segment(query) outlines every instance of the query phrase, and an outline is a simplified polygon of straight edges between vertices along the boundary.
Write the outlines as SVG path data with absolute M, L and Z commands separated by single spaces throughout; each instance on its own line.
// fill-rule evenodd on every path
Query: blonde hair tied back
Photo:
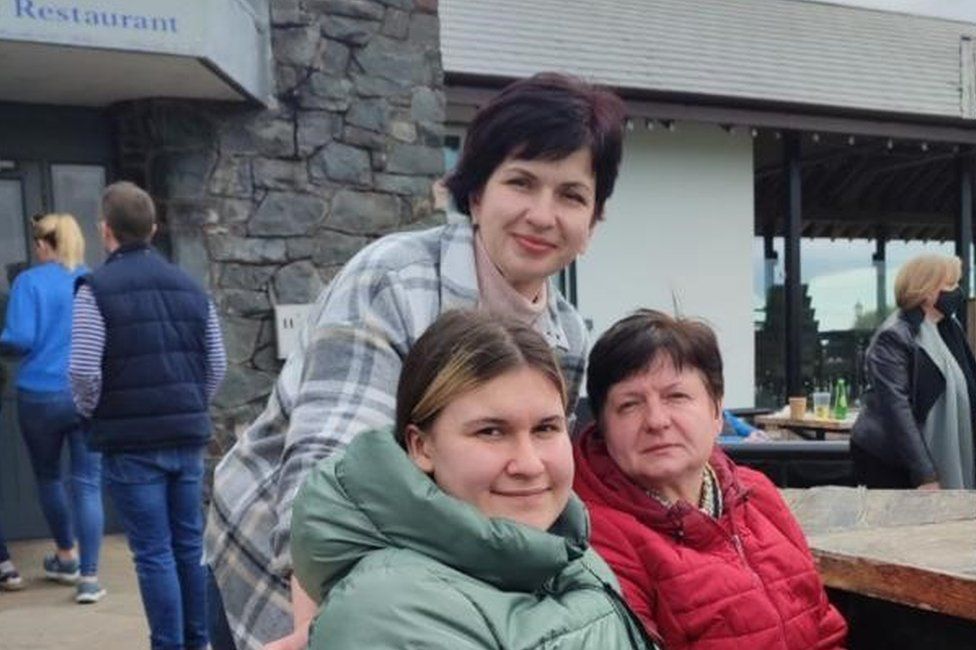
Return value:
M 47 241 L 53 250 L 57 261 L 71 272 L 84 263 L 85 249 L 85 241 L 78 222 L 73 215 L 66 213 L 52 213 L 43 216 L 33 224 L 33 239 Z

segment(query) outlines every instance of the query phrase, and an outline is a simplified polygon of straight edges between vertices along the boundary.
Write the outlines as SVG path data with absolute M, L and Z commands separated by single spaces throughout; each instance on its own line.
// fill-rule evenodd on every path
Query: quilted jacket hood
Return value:
M 325 461 L 313 470 L 295 503 L 292 549 L 297 576 L 314 576 L 310 584 L 302 584 L 312 595 L 325 593 L 369 553 L 389 547 L 410 549 L 505 591 L 533 591 L 583 555 L 588 546 L 589 524 L 585 508 L 574 495 L 553 527 L 547 533 L 509 520 L 485 517 L 476 508 L 445 493 L 411 461 L 387 429 L 360 434 L 343 453 Z M 314 499 L 304 498 L 306 491 L 316 494 Z

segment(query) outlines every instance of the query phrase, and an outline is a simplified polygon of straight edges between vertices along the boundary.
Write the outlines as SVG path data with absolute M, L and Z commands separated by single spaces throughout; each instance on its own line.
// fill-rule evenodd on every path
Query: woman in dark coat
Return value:
M 881 326 L 873 337 L 866 356 L 866 373 L 870 386 L 864 395 L 862 408 L 852 430 L 851 451 L 858 482 L 872 488 L 973 488 L 976 471 L 974 460 L 974 424 L 976 413 L 976 363 L 956 315 L 963 305 L 965 298 L 959 286 L 961 263 L 957 257 L 932 254 L 912 258 L 900 270 L 895 281 L 895 295 L 898 308 Z

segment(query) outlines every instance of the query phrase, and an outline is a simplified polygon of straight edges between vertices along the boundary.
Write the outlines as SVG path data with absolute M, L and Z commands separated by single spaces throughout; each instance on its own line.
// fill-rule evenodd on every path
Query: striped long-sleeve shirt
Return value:
M 101 373 L 106 333 L 104 320 L 89 286 L 83 284 L 75 295 L 72 316 L 72 338 L 68 373 L 76 410 L 84 417 L 91 417 L 100 399 L 102 377 Z M 227 363 L 218 316 L 214 304 L 209 301 L 205 340 L 206 362 L 206 387 L 208 399 L 212 399 L 226 372 Z

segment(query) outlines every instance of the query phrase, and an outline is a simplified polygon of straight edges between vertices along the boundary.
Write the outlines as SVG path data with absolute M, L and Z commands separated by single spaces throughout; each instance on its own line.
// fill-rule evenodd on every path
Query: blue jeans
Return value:
M 202 485 L 204 470 L 203 449 L 198 447 L 181 447 L 145 452 L 104 454 L 104 474 L 106 486 L 114 502 L 133 554 L 141 594 L 151 633 L 152 650 L 179 650 L 205 647 L 208 642 L 206 613 L 206 569 L 203 563 L 203 534 Z
M 77 534 L 80 556 L 80 570 L 82 575 L 90 576 L 97 575 L 99 553 L 104 529 L 104 520 L 101 489 L 101 454 L 89 451 L 85 443 L 81 421 L 76 413 L 70 392 L 37 392 L 20 389 L 17 394 L 19 424 L 30 458 L 37 485 L 41 507 L 58 548 L 64 550 L 73 548 Z M 72 506 L 70 511 L 62 477 L 61 456 L 65 443 L 69 447 Z

